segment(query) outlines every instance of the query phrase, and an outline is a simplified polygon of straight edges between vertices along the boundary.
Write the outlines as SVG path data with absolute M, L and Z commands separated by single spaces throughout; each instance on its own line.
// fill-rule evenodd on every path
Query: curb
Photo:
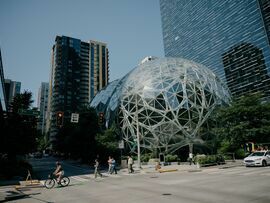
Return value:
M 227 166 L 219 167 L 219 169 L 224 169 L 236 167 L 241 166 L 245 166 L 242 164 L 239 164 L 235 165 Z

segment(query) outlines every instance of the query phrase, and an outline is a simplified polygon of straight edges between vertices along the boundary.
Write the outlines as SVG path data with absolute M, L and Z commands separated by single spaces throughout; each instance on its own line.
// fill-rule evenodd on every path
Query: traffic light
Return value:
M 61 127 L 63 124 L 64 116 L 64 112 L 57 112 L 56 117 L 56 122 L 57 126 Z
M 99 121 L 98 119 L 99 125 L 103 125 L 104 121 L 104 113 L 103 112 L 99 112 L 99 119 L 98 117 Z

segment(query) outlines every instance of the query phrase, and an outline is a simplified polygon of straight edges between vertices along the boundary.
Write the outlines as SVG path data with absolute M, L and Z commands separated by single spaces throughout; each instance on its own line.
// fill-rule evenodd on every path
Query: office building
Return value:
M 42 82 L 40 88 L 39 88 L 37 104 L 38 105 L 38 109 L 40 113 L 39 117 L 39 121 L 37 127 L 41 132 L 43 134 L 45 133 L 46 117 L 47 108 L 48 104 L 48 97 L 49 83 L 45 82 Z
M 9 79 L 5 79 L 5 89 L 7 104 L 9 110 L 9 107 L 12 102 L 14 97 L 18 94 L 20 94 L 21 86 L 21 82 L 13 81 Z
M 4 86 L 4 74 L 2 61 L 1 50 L 0 48 L 0 116 L 1 122 L 7 110 L 6 103 L 5 89 Z
M 207 66 L 223 80 L 226 82 L 233 96 L 240 96 L 247 93 L 260 91 L 264 93 L 266 97 L 270 97 L 270 80 L 269 76 L 270 68 L 270 7 L 270 0 L 225 0 L 221 1 L 217 0 L 192 0 L 188 1 L 176 0 L 160 0 L 160 5 L 162 24 L 165 56 L 170 57 L 183 57 L 189 59 Z
M 80 109 L 89 104 L 91 100 L 98 91 L 108 84 L 109 76 L 109 61 L 107 45 L 105 43 L 94 41 L 85 42 L 74 38 L 63 36 L 56 36 L 55 43 L 52 49 L 51 66 L 51 77 L 49 87 L 48 116 L 46 129 L 50 130 L 51 140 L 55 141 L 55 135 L 61 126 L 57 126 L 56 121 L 56 117 L 57 113 L 62 112 L 64 117 L 63 124 L 64 126 L 66 122 L 70 122 L 71 114 L 74 113 L 79 112 Z

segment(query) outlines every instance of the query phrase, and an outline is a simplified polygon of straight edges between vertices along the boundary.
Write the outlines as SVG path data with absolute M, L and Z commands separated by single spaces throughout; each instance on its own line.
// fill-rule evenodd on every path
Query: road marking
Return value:
M 103 176 L 107 177 L 106 176 L 108 177 L 119 178 L 122 176 L 115 174 L 107 174 Z
M 90 178 L 94 178 L 94 174 L 88 174 L 83 176 Z
M 226 169 L 216 169 L 218 170 L 211 169 L 203 171 L 203 172 L 208 174 L 210 175 L 214 174 L 231 175 L 238 175 L 242 176 L 255 175 L 261 175 L 270 176 L 269 168 L 250 168 L 236 167 L 238 168 Z
M 85 179 L 78 176 L 71 176 L 70 178 L 74 179 L 81 182 L 85 182 L 89 180 L 87 179 Z
M 263 173 L 259 175 L 267 176 L 270 176 L 270 175 L 269 171 L 268 173 Z

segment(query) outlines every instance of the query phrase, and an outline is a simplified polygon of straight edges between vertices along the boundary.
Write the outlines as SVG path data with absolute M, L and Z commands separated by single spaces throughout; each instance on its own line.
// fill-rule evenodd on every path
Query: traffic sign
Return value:
M 118 143 L 118 148 L 120 149 L 124 149 L 124 141 L 122 140 L 121 139 Z
M 78 123 L 79 121 L 79 114 L 77 113 L 72 113 L 71 116 L 71 122 L 74 123 Z

